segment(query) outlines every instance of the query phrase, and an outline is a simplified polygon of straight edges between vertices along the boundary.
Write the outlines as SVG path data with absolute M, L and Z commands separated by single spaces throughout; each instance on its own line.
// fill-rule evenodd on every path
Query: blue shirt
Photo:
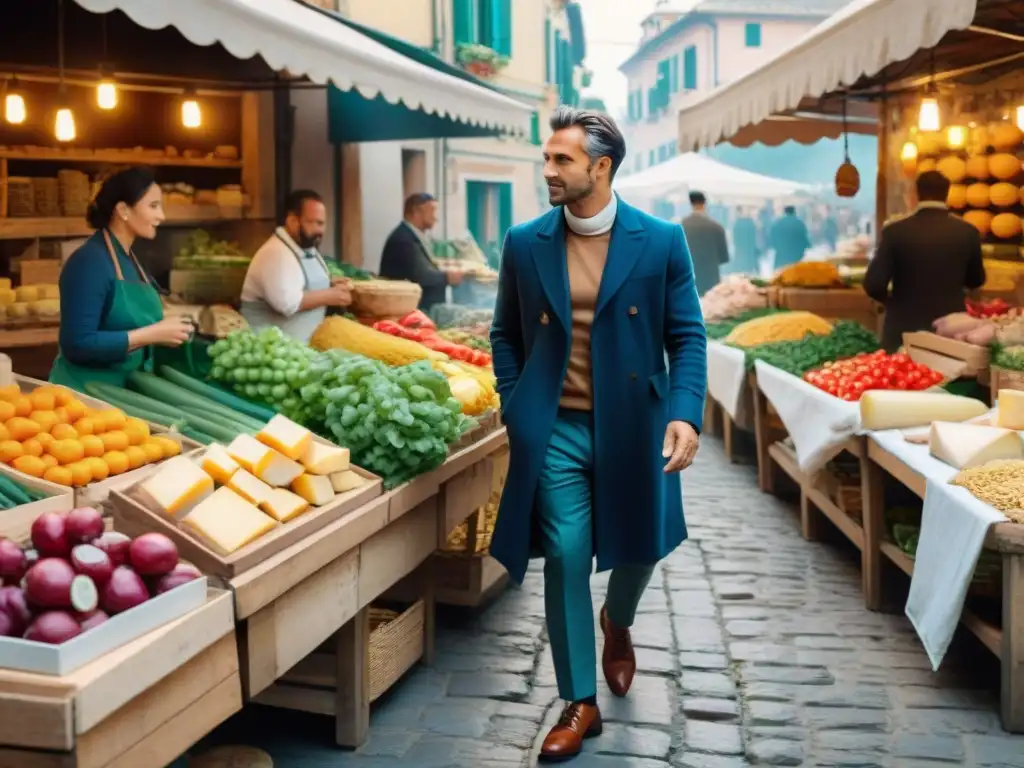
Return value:
M 117 275 L 107 250 L 101 229 L 71 255 L 61 271 L 60 280 L 61 322 L 59 340 L 61 354 L 73 365 L 99 365 L 123 361 L 128 355 L 128 332 L 121 330 L 104 330 L 105 321 L 111 308 Z M 133 260 L 125 253 L 116 238 L 111 238 L 124 280 L 130 282 L 142 282 Z

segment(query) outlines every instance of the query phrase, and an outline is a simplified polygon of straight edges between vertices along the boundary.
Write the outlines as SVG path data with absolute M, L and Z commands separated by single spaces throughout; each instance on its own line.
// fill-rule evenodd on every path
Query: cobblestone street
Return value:
M 591 741 L 572 768 L 735 768 L 756 765 L 925 768 L 929 766 L 1024 767 L 1024 737 L 1009 737 L 999 726 L 996 664 L 972 638 L 958 638 L 941 673 L 934 674 L 915 634 L 904 616 L 870 613 L 863 606 L 858 565 L 846 547 L 803 542 L 793 506 L 757 491 L 754 467 L 727 465 L 718 440 L 705 438 L 696 466 L 686 474 L 686 512 L 692 538 L 660 566 L 643 599 L 634 632 L 640 671 L 627 700 L 616 700 L 604 689 L 599 697 L 606 724 L 604 735 Z M 560 713 L 543 625 L 542 579 L 538 562 L 532 569 L 522 590 L 511 590 L 479 616 L 444 611 L 439 618 L 437 665 L 432 669 L 418 668 L 374 707 L 369 742 L 356 752 L 340 751 L 332 745 L 333 725 L 327 718 L 287 713 L 251 706 L 216 732 L 211 741 L 261 746 L 273 756 L 277 768 L 395 768 L 472 768 L 532 766 L 543 735 Z M 593 579 L 597 606 L 607 578 Z

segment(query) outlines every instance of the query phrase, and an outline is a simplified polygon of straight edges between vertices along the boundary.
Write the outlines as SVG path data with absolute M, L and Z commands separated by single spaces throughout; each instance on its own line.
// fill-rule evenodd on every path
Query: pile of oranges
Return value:
M 86 406 L 73 391 L 62 387 L 45 385 L 24 394 L 17 384 L 0 388 L 0 461 L 23 473 L 61 485 L 79 487 L 179 454 L 181 445 L 170 438 L 151 435 L 147 422 L 130 417 L 117 408 L 96 409 Z

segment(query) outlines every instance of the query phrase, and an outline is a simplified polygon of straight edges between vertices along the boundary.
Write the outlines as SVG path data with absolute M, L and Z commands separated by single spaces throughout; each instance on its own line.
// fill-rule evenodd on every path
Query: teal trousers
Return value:
M 537 506 L 544 554 L 545 602 L 546 621 L 560 698 L 569 701 L 577 701 L 596 694 L 597 669 L 595 620 L 590 584 L 593 562 L 592 496 L 594 455 L 591 412 L 563 410 L 559 412 L 547 450 L 537 492 Z M 629 565 L 612 570 L 607 592 L 606 605 L 611 623 L 624 628 L 632 626 L 639 601 L 651 577 L 654 565 Z

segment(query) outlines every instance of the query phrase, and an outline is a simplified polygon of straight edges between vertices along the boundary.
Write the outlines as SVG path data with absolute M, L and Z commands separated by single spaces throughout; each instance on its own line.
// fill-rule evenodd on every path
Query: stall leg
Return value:
M 730 463 L 734 463 L 734 451 L 733 440 L 734 436 L 733 421 L 727 410 L 721 406 L 721 418 L 723 438 L 723 444 L 725 455 Z
M 716 410 L 716 404 L 710 395 L 706 393 L 703 422 L 704 426 L 703 433 L 709 437 L 717 435 Z
M 337 632 L 336 639 L 337 678 L 336 699 L 336 743 L 341 747 L 357 748 L 366 741 L 369 729 L 370 697 L 369 645 L 370 629 L 370 615 L 368 606 L 362 609 Z
M 435 640 L 436 630 L 436 589 L 434 573 L 435 557 L 430 557 L 421 567 L 424 586 L 422 596 L 424 604 L 424 649 L 421 661 L 423 665 L 429 667 L 434 665 L 436 654 Z
M 769 427 L 767 421 L 767 400 L 762 392 L 755 387 L 753 393 L 756 449 L 758 473 L 758 486 L 762 492 L 774 493 L 774 471 L 772 459 L 768 451 L 770 444 Z
M 880 466 L 867 456 L 867 448 L 866 443 L 860 460 L 863 534 L 864 541 L 862 555 L 862 586 L 866 607 L 873 611 L 881 610 L 883 601 L 882 578 L 883 560 L 881 548 L 885 527 L 884 474 Z
M 1001 716 L 1004 729 L 1012 733 L 1024 733 L 1024 601 L 1017 598 L 1024 593 L 1024 554 L 1003 554 L 1003 625 L 1001 661 Z
M 821 530 L 822 514 L 810 499 L 807 488 L 801 483 L 800 494 L 800 510 L 801 530 L 803 537 L 806 541 L 818 541 L 821 537 Z M 817 476 L 813 475 L 806 480 L 807 485 L 813 487 Z

